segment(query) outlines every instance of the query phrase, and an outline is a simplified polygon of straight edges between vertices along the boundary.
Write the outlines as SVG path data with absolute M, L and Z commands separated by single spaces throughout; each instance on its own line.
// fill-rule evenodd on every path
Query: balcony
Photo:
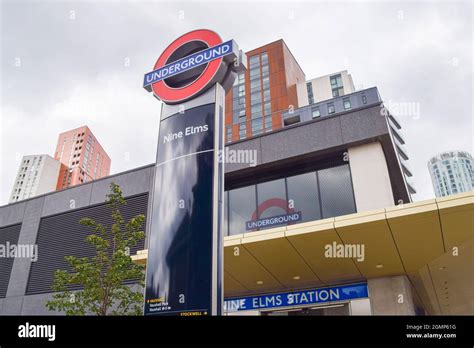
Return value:
M 416 191 L 414 183 L 412 177 L 405 176 L 405 178 L 408 190 L 409 190 L 410 194 L 416 194 L 417 191 Z
M 405 149 L 397 143 L 396 146 L 396 148 L 400 156 L 403 160 L 408 160 L 409 158 L 409 157 Z
M 411 177 L 413 176 L 412 172 L 413 173 L 408 163 L 404 160 L 400 158 L 400 161 L 402 169 L 405 175 L 405 177 Z
M 405 144 L 405 142 L 402 135 L 400 131 L 396 130 L 394 127 L 390 126 L 391 132 L 396 143 L 401 146 Z

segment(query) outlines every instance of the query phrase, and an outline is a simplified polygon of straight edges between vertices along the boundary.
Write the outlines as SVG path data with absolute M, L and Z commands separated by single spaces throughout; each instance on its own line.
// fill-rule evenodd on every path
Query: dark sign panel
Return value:
M 176 114 L 162 121 L 160 129 L 157 164 L 155 181 L 146 283 L 145 315 L 160 314 L 189 315 L 209 315 L 211 311 L 212 272 L 213 210 L 214 140 L 214 103 L 187 110 L 184 114 Z
M 212 174 L 212 166 L 213 154 L 208 152 L 202 154 L 181 158 L 157 167 L 155 187 L 155 193 L 159 195 L 164 192 L 166 196 L 156 201 L 153 208 L 153 225 L 151 230 L 147 278 L 145 314 L 164 312 L 174 313 L 178 311 L 191 311 L 206 314 L 210 309 L 211 276 L 212 272 Z M 179 209 L 171 209 L 172 205 Z

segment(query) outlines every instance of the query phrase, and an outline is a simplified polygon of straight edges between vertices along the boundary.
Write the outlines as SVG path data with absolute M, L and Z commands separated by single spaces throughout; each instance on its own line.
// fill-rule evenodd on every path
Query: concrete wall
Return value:
M 333 98 L 331 86 L 330 81 L 330 75 L 326 75 L 309 81 L 307 81 L 312 83 L 312 85 L 314 100 L 316 102 L 332 99 Z
M 309 105 L 307 89 L 306 82 L 302 83 L 298 83 L 296 86 L 297 95 L 298 103 L 298 107 L 301 107 Z
M 341 72 L 341 76 L 343 83 L 344 93 L 345 95 L 348 94 L 355 92 L 356 90 L 353 81 L 351 73 L 350 75 L 347 71 L 343 71 Z
M 369 298 L 364 298 L 360 299 L 350 300 L 350 314 L 353 315 L 372 315 L 370 300 Z
M 372 312 L 375 315 L 415 315 L 415 307 L 411 285 L 408 279 L 404 274 L 399 276 L 377 278 L 368 280 L 368 286 L 370 302 L 371 302 Z
M 355 199 L 358 212 L 378 209 L 393 206 L 394 204 L 394 198 L 391 186 L 387 163 L 382 146 L 379 142 L 374 142 L 367 144 L 361 145 L 348 148 L 349 161 L 351 172 Z

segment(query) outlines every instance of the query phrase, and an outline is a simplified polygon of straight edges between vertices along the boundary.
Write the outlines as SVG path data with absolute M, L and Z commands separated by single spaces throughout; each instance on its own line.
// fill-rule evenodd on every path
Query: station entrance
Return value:
M 261 311 L 261 316 L 334 316 L 343 315 L 345 316 L 350 315 L 349 303 L 343 303 L 339 304 L 325 306 L 310 307 L 296 308 L 291 308 L 272 311 Z

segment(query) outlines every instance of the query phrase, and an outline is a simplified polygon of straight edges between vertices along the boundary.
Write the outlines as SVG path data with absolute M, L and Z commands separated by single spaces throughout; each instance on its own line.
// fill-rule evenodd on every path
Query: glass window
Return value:
M 327 103 L 328 110 L 328 114 L 332 114 L 335 113 L 335 108 L 333 103 L 329 103 L 328 105 Z
M 271 103 L 267 102 L 269 103 L 265 103 L 264 106 L 264 111 L 265 115 L 267 115 L 271 114 Z
M 265 119 L 265 131 L 267 132 L 272 130 L 272 117 L 270 116 L 266 116 Z
M 344 95 L 344 91 L 343 88 L 337 88 L 332 90 L 333 97 L 336 97 Z
M 340 74 L 338 75 L 332 76 L 330 77 L 330 81 L 332 92 L 333 97 L 337 97 L 343 95 L 344 95 L 343 85 L 342 82 L 342 78 Z
M 312 118 L 315 118 L 320 117 L 320 110 L 318 106 L 317 108 L 313 108 L 312 111 Z
M 253 67 L 258 67 L 260 64 L 259 60 L 259 56 L 257 55 L 255 56 L 253 56 L 249 58 L 249 65 L 250 69 L 255 68 Z
M 258 91 L 251 94 L 251 104 L 253 105 L 262 102 L 261 93 L 262 92 Z
M 352 185 L 349 167 L 347 164 L 340 166 L 326 169 L 318 171 L 318 178 L 320 190 L 322 209 L 323 218 L 327 218 L 337 216 L 344 215 L 356 212 Z
M 253 80 L 258 78 L 259 80 L 260 76 L 260 69 L 258 68 L 254 69 L 251 69 L 250 72 L 250 80 Z
M 246 96 L 245 95 L 245 85 L 238 85 L 233 87 L 233 98 L 242 97 Z
M 321 219 L 321 216 L 319 199 L 316 172 L 312 172 L 286 178 L 287 179 L 288 195 L 288 199 L 290 210 L 293 203 L 293 212 L 301 212 L 302 222 L 303 222 Z
M 268 89 L 266 89 L 263 91 L 264 101 L 269 101 L 270 99 L 270 90 Z
M 257 90 L 261 90 L 261 85 L 260 80 L 252 80 L 251 82 L 250 80 L 251 93 L 252 93 Z
M 232 127 L 230 126 L 228 127 L 226 127 L 226 140 L 227 142 L 231 142 L 232 140 Z
M 238 84 L 244 84 L 245 82 L 245 73 L 241 73 L 237 76 L 239 77 L 236 79 L 238 82 Z
M 257 135 L 261 133 L 262 133 L 262 118 L 257 118 L 259 119 L 253 119 L 252 122 L 252 131 L 253 135 Z
M 339 75 L 331 76 L 330 79 L 331 86 L 334 88 L 337 87 L 341 87 L 343 86 L 342 82 L 342 78 L 340 74 Z
M 241 123 L 239 125 L 239 139 L 242 139 L 246 137 L 246 123 L 244 118 Z
M 253 185 L 229 191 L 229 235 L 232 235 L 246 232 L 246 222 L 252 220 L 252 216 L 256 211 L 256 205 L 255 186 Z
M 259 184 L 257 184 L 258 212 L 258 219 L 276 216 L 284 214 L 287 214 L 287 208 L 288 204 L 286 195 L 285 180 L 283 179 L 279 179 Z
M 344 98 L 343 101 L 344 109 L 346 109 L 346 110 L 351 108 L 351 103 L 349 98 Z
M 308 99 L 309 104 L 313 104 L 314 102 L 314 98 L 312 86 L 312 82 L 307 82 L 307 87 Z
M 253 104 L 251 107 L 252 116 L 253 115 L 255 115 L 255 113 L 262 112 L 262 104 L 260 103 L 256 104 Z

